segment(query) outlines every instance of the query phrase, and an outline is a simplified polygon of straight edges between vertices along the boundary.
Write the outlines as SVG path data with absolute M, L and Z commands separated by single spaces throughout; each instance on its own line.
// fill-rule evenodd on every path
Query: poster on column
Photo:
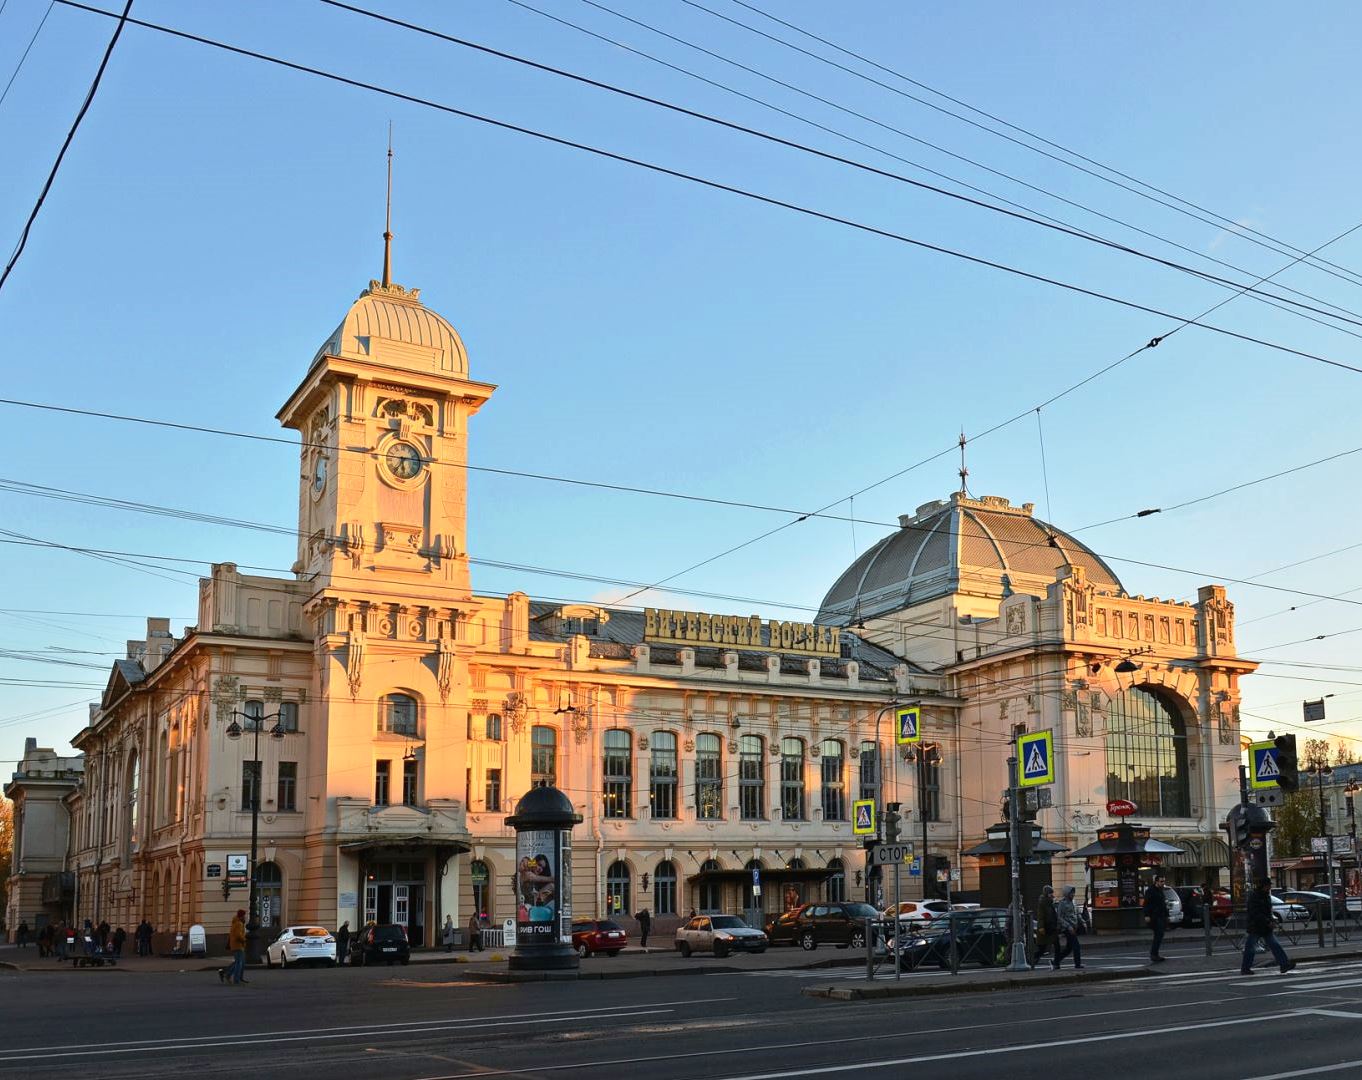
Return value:
M 517 893 L 517 945 L 554 944 L 560 937 L 559 900 L 559 830 L 521 830 L 517 836 L 517 868 L 515 881 Z

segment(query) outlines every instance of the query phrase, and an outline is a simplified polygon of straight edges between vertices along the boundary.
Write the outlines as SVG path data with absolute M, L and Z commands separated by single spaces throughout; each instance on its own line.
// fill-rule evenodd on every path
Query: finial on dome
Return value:
M 959 472 L 960 482 L 959 492 L 963 495 L 968 495 L 967 479 L 969 472 L 966 466 L 966 452 L 967 438 L 962 428 L 959 438 L 958 443 L 960 449 L 961 461 Z
M 383 266 L 381 284 L 384 289 L 388 288 L 392 285 L 391 268 L 391 244 L 393 235 L 391 231 L 392 162 L 393 157 L 392 142 L 392 120 L 389 124 L 387 159 L 387 189 L 385 215 L 384 248 Z

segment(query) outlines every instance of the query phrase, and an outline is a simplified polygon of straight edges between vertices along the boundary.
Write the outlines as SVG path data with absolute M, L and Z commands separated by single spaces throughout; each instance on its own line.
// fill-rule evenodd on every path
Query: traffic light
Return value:
M 1279 774 L 1277 778 L 1277 783 L 1280 790 L 1288 793 L 1297 791 L 1299 786 L 1297 753 L 1295 736 L 1288 734 L 1275 737 L 1274 744 L 1277 749 L 1277 758 L 1276 762 Z
M 885 842 L 889 844 L 897 843 L 899 837 L 899 829 L 902 818 L 899 812 L 901 803 L 886 803 L 883 818 L 885 834 Z
M 1029 858 L 1033 855 L 1037 829 L 1030 821 L 1023 821 L 1018 824 L 1018 853 L 1020 858 L 1025 859 Z
M 1021 799 L 1019 805 L 1020 820 L 1025 823 L 1036 821 L 1038 816 L 1039 802 L 1036 789 L 1025 789 L 1021 794 Z

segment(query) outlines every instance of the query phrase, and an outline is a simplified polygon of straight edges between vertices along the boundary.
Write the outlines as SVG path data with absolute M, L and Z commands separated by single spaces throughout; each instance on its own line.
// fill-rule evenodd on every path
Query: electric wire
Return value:
M 15 68 L 2 91 L 0 91 L 0 107 L 3 107 L 4 102 L 22 69 L 35 43 L 55 5 L 55 0 L 50 0 L 49 4 L 21 56 Z M 0 13 L 4 6 L 0 5 Z

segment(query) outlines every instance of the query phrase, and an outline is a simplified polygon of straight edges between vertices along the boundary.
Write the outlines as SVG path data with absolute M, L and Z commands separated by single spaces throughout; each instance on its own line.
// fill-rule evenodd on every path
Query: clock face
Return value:
M 419 448 L 405 442 L 396 442 L 387 451 L 385 459 L 388 468 L 395 477 L 402 480 L 412 480 L 420 474 L 424 463 Z
M 325 489 L 327 478 L 327 459 L 323 456 L 318 456 L 315 463 L 313 481 L 313 490 L 314 494 L 319 494 Z

